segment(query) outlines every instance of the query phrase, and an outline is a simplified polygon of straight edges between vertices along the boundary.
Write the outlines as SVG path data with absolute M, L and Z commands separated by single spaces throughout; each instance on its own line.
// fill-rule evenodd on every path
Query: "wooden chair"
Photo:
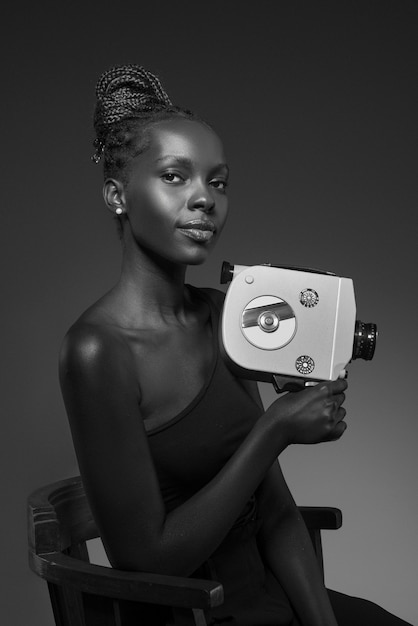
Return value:
M 206 612 L 223 603 L 223 589 L 220 583 L 213 581 L 116 570 L 109 567 L 90 564 L 86 541 L 98 537 L 99 533 L 92 516 L 80 477 L 74 477 L 39 488 L 28 497 L 29 559 L 30 567 L 38 576 L 47 580 L 56 626 L 122 626 L 134 624 L 138 626 L 154 626 L 168 624 L 206 626 Z M 300 507 L 310 533 L 322 571 L 323 565 L 321 539 L 321 529 L 336 529 L 342 525 L 342 515 L 338 509 L 318 507 Z

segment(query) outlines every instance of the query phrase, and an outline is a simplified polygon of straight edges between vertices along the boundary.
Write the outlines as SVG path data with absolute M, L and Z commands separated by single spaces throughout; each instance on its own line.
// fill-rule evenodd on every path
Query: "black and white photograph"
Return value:
M 10 4 L 4 14 L 2 111 L 6 194 L 2 212 L 2 508 L 3 581 L 0 602 L 0 624 L 9 626 L 418 626 L 418 422 L 415 360 L 417 347 L 418 75 L 418 2 L 414 0 L 301 0 L 138 2 Z

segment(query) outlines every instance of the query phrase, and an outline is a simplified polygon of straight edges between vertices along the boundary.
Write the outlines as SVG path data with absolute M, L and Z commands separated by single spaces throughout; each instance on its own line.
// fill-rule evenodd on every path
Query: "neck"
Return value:
M 123 297 L 124 317 L 128 323 L 138 319 L 146 317 L 150 323 L 154 320 L 175 321 L 184 321 L 186 314 L 187 297 L 185 290 L 185 277 L 187 266 L 175 264 L 158 257 L 151 252 L 142 250 L 137 248 L 133 251 L 131 246 L 125 246 L 123 253 L 121 276 L 115 288 L 119 297 Z

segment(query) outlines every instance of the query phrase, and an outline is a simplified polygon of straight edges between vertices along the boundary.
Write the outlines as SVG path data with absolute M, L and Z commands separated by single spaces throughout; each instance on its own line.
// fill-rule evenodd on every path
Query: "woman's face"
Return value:
M 204 262 L 223 228 L 227 215 L 227 201 L 226 190 L 228 171 L 221 142 L 216 134 L 202 123 L 185 119 L 178 119 L 160 122 L 149 130 L 151 140 L 148 148 L 134 159 L 131 164 L 128 183 L 125 187 L 125 207 L 130 227 L 136 244 L 144 250 L 148 250 L 171 262 L 185 264 L 198 264 Z

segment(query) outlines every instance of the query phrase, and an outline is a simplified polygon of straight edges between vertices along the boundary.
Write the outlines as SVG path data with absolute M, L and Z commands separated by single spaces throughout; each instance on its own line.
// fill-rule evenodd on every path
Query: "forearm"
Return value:
M 330 603 L 327 592 L 323 583 L 322 576 L 314 551 L 310 537 L 300 513 L 295 508 L 285 513 L 275 528 L 264 529 L 261 541 L 261 548 L 265 561 L 286 592 L 303 626 L 337 626 L 337 622 Z
M 269 425 L 269 416 L 262 415 L 240 446 L 218 474 L 206 485 L 189 499 L 166 515 L 152 530 L 148 529 L 145 535 L 149 537 L 144 548 L 144 542 L 135 541 L 135 536 L 129 542 L 126 537 L 122 545 L 127 547 L 121 562 L 118 558 L 118 565 L 133 569 L 143 569 L 177 575 L 189 575 L 209 557 L 225 537 L 249 499 L 256 490 L 278 454 L 287 446 L 286 440 L 276 433 L 273 439 Z

